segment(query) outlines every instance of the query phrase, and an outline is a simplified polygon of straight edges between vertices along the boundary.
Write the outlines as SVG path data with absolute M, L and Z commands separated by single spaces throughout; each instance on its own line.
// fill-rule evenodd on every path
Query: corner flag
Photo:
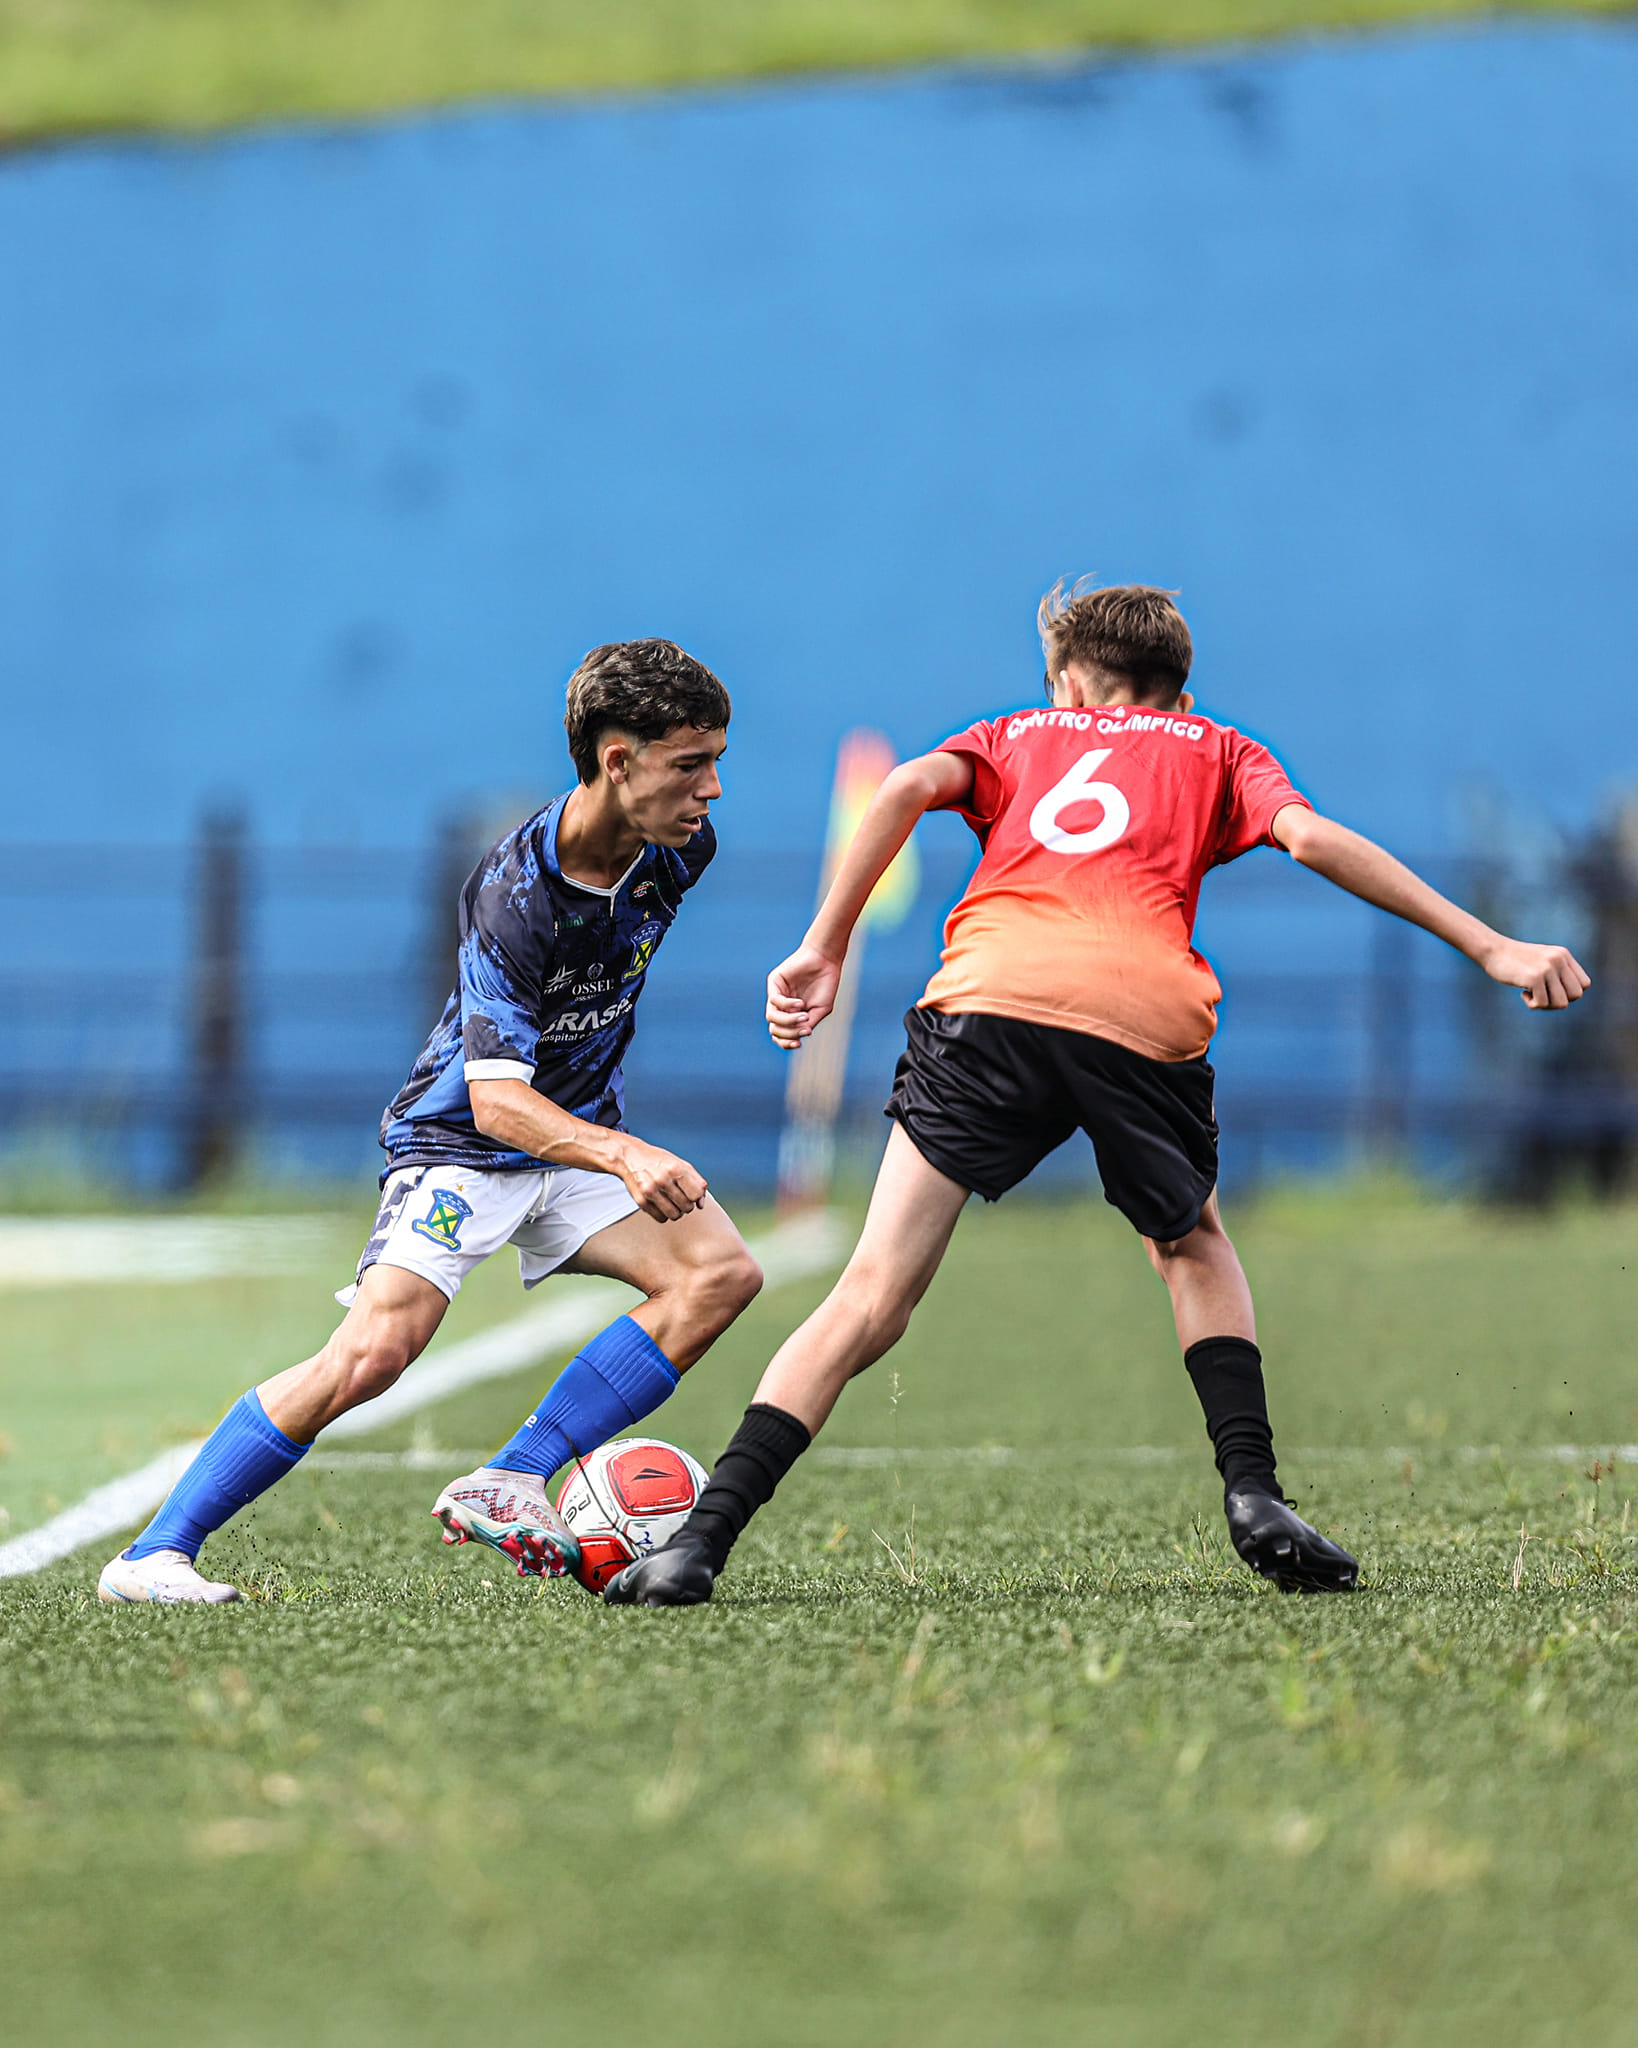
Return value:
M 902 922 L 915 901 L 919 886 L 919 867 L 913 842 L 907 842 L 873 891 L 856 929 L 832 1011 L 793 1060 L 786 1091 L 785 1120 L 779 1155 L 778 1201 L 781 1212 L 812 1205 L 826 1199 L 834 1165 L 835 1127 L 840 1112 L 865 943 L 870 930 L 890 930 Z M 844 737 L 837 758 L 819 900 L 823 899 L 878 787 L 897 762 L 892 748 L 883 735 L 861 728 Z

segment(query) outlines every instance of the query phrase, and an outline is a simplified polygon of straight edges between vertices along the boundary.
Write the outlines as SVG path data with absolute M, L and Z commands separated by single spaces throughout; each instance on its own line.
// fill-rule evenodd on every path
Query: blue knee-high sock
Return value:
M 240 1397 L 204 1444 L 148 1527 L 124 1554 L 135 1560 L 169 1548 L 195 1558 L 206 1537 L 293 1468 L 311 1446 L 294 1443 L 269 1421 L 255 1388 Z
M 677 1386 L 678 1374 L 648 1334 L 628 1316 L 622 1316 L 591 1340 L 562 1371 L 539 1406 L 513 1438 L 487 1461 L 491 1468 L 549 1476 L 577 1455 L 584 1456 L 658 1407 Z

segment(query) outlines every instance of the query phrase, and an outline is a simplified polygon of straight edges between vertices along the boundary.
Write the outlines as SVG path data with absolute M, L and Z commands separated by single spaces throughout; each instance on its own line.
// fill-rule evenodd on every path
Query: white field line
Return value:
M 372 1434 L 470 1386 L 529 1367 L 580 1343 L 637 1297 L 621 1283 L 576 1277 L 555 1283 L 553 1299 L 485 1332 L 435 1350 L 409 1369 L 386 1395 L 338 1419 L 325 1433 L 325 1447 L 342 1438 Z M 0 1579 L 29 1574 L 95 1541 L 124 1530 L 159 1505 L 200 1446 L 197 1442 L 173 1447 L 138 1470 L 96 1490 L 43 1525 L 0 1545 Z M 831 1270 L 841 1263 L 847 1244 L 839 1219 L 826 1212 L 794 1218 L 751 1243 L 771 1287 Z M 398 1454 L 338 1454 L 337 1460 L 360 1461 Z
M 1053 1449 L 1020 1449 L 998 1446 L 935 1448 L 848 1447 L 820 1445 L 808 1454 L 813 1461 L 839 1467 L 890 1467 L 897 1462 L 927 1466 L 996 1465 L 1036 1462 L 1084 1462 L 1135 1465 L 1160 1464 L 1210 1454 L 1174 1446 L 1068 1447 Z M 1442 1459 L 1470 1465 L 1514 1461 L 1638 1464 L 1638 1444 L 1561 1444 L 1520 1446 L 1470 1445 L 1365 1448 L 1353 1446 L 1280 1449 L 1280 1464 L 1290 1469 L 1309 1462 L 1402 1465 L 1406 1461 L 1436 1464 Z
M 941 1447 L 833 1446 L 821 1444 L 806 1455 L 809 1463 L 835 1468 L 864 1469 L 911 1465 L 924 1468 L 1076 1463 L 1142 1466 L 1209 1458 L 1209 1453 L 1168 1446 L 1070 1447 L 1055 1449 L 1020 1449 L 1002 1446 Z M 1638 1465 L 1638 1445 L 1559 1445 L 1512 1447 L 1457 1445 L 1432 1455 L 1467 1465 L 1509 1461 Z M 419 1447 L 399 1452 L 326 1452 L 322 1446 L 307 1461 L 315 1468 L 339 1472 L 396 1469 L 442 1470 L 485 1455 L 482 1450 Z M 1406 1458 L 1427 1463 L 1428 1453 L 1397 1448 L 1328 1447 L 1281 1451 L 1280 1462 L 1290 1468 L 1312 1463 L 1402 1465 Z
M 1084 1462 L 1088 1464 L 1171 1464 L 1175 1459 L 1209 1455 L 1204 1447 L 1197 1453 L 1172 1444 L 1072 1444 L 1060 1450 L 1009 1450 L 1005 1444 L 978 1444 L 943 1450 L 895 1450 L 886 1444 L 820 1444 L 808 1454 L 819 1464 L 1018 1464 Z M 1638 1464 L 1638 1444 L 1421 1444 L 1410 1449 L 1392 1444 L 1371 1451 L 1358 1444 L 1333 1444 L 1307 1450 L 1281 1450 L 1279 1464 L 1406 1464 L 1435 1464 L 1445 1457 L 1459 1464 L 1506 1464 L 1511 1460 L 1583 1464 L 1597 1458 L 1604 1464 Z
M 310 1270 L 333 1255 L 340 1218 L 310 1215 L 210 1217 L 12 1217 L 0 1222 L 0 1290 L 71 1285 L 190 1282 L 213 1277 L 275 1275 Z
M 45 1524 L 0 1546 L 0 1578 L 25 1575 L 143 1518 L 162 1501 L 200 1447 L 195 1442 L 175 1445 L 145 1466 L 95 1490 Z

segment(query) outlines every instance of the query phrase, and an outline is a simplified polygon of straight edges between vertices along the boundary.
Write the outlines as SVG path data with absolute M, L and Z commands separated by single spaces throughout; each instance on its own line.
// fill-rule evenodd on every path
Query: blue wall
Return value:
M 558 721 L 562 677 L 593 641 L 664 632 L 717 666 L 739 704 L 721 829 L 729 848 L 815 848 L 838 734 L 866 720 L 909 749 L 1038 690 L 1033 603 L 1060 571 L 1181 587 L 1205 707 L 1270 739 L 1320 804 L 1417 854 L 1460 847 L 1465 792 L 1485 786 L 1501 840 L 1584 819 L 1638 771 L 1629 671 L 1638 628 L 1631 508 L 1638 425 L 1638 31 L 1618 24 L 1328 41 L 1236 56 L 812 85 L 579 108 L 498 111 L 199 144 L 75 147 L 0 164 L 0 841 L 181 841 L 205 801 L 242 796 L 262 840 L 417 847 L 454 807 L 530 802 L 567 778 Z M 1208 898 L 1207 939 L 1252 964 L 1358 967 L 1368 923 L 1249 909 L 1231 930 Z M 5 954 L 76 971 L 144 939 L 20 910 Z M 747 1068 L 776 1085 L 755 1017 L 762 959 L 804 915 L 805 878 L 732 971 Z M 933 945 L 927 905 L 870 1023 L 875 1069 Z M 744 929 L 727 896 L 687 971 L 695 1027 Z M 390 1086 L 423 1021 L 408 1006 L 363 1084 Z M 289 958 L 313 971 L 349 953 L 300 918 Z M 934 869 L 949 878 L 960 828 L 931 824 Z M 1274 1036 L 1251 1064 L 1288 1070 Z
M 0 837 L 180 838 L 204 795 L 242 788 L 271 836 L 410 841 L 458 794 L 547 788 L 563 776 L 557 689 L 574 657 L 596 639 L 664 631 L 710 659 L 739 695 L 727 831 L 761 842 L 810 839 L 826 796 L 820 760 L 845 724 L 866 717 L 908 747 L 1036 688 L 1033 599 L 1063 569 L 1181 586 L 1208 708 L 1273 738 L 1321 802 L 1421 849 L 1444 841 L 1463 778 L 1492 778 L 1530 805 L 1576 816 L 1638 767 L 1628 676 L 1638 620 L 1630 509 L 1638 452 L 1638 33 L 1622 25 L 1325 42 L 1240 57 L 789 88 L 568 110 L 502 111 L 203 145 L 77 147 L 0 167 L 0 666 L 7 700 Z

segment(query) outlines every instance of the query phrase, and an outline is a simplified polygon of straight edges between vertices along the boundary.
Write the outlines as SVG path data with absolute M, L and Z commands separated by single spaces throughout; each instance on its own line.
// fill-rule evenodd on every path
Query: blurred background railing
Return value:
M 12 1049 L 0 1080 L 0 1158 L 111 1177 L 139 1189 L 190 1188 L 229 1176 L 345 1178 L 374 1170 L 376 1122 L 442 1004 L 452 976 L 455 894 L 481 843 L 472 827 L 451 824 L 417 848 L 259 845 L 244 816 L 215 810 L 190 846 L 11 846 L 0 859 L 0 987 Z M 1226 990 L 1216 1063 L 1227 1183 L 1242 1188 L 1274 1174 L 1393 1162 L 1521 1198 L 1544 1196 L 1568 1177 L 1611 1191 L 1625 1182 L 1638 1128 L 1638 874 L 1619 828 L 1520 862 L 1427 859 L 1421 867 L 1441 886 L 1514 930 L 1569 939 L 1598 979 L 1599 1000 L 1565 1016 L 1538 1017 L 1435 942 L 1361 906 L 1272 853 L 1254 856 L 1207 879 L 1198 935 Z M 655 966 L 627 1076 L 633 1125 L 691 1155 L 719 1184 L 761 1192 L 773 1183 L 787 1067 L 761 1028 L 763 975 L 805 927 L 819 873 L 817 853 L 734 846 L 731 836 Z M 843 1158 L 864 1169 L 883 1134 L 880 1104 L 902 1041 L 900 1019 L 935 961 L 941 920 L 971 866 L 965 838 L 934 825 L 912 915 L 867 950 L 845 1096 Z M 1085 1148 L 1070 1146 L 1044 1177 L 1085 1179 Z

